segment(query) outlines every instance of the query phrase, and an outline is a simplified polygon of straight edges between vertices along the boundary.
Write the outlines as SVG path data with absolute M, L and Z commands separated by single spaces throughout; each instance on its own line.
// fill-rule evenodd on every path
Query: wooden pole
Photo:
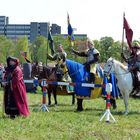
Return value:
M 121 50 L 122 56 L 123 54 L 124 42 L 124 21 L 125 13 L 123 13 L 123 25 L 122 38 L 122 50 L 121 48 L 122 52 Z M 121 62 L 123 62 L 123 58 L 121 56 Z

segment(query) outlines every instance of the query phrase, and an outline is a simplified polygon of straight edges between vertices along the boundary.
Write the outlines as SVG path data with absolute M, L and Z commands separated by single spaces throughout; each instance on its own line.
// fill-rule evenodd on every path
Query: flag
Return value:
M 124 15 L 124 19 L 123 28 L 125 29 L 125 33 L 127 41 L 127 42 L 128 43 L 130 50 L 132 46 L 131 42 L 132 44 L 133 31 L 130 27 Z
M 27 52 L 22 51 L 20 52 L 21 56 L 23 56 L 27 63 L 31 63 L 31 62 L 27 57 Z
M 71 43 L 72 44 L 75 39 L 74 40 L 73 29 L 70 23 L 70 21 L 69 14 L 67 14 L 67 18 L 68 26 L 68 38 Z
M 51 50 L 51 54 L 53 55 L 55 51 L 54 50 L 54 42 L 49 28 L 48 32 L 48 36 L 49 46 Z

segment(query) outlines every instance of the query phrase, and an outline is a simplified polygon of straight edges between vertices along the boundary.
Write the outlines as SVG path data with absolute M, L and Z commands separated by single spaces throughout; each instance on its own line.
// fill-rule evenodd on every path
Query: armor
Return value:
M 77 55 L 84 57 L 87 57 L 87 60 L 84 64 L 87 72 L 90 72 L 90 77 L 89 82 L 92 83 L 93 82 L 94 84 L 95 80 L 95 76 L 96 70 L 95 63 L 98 62 L 100 54 L 98 50 L 93 47 L 89 48 L 87 52 L 81 52 L 75 51 L 73 48 L 72 51 L 73 52 Z
M 88 50 L 87 53 L 87 62 L 89 62 L 95 59 L 95 55 L 100 53 L 99 52 L 97 49 L 93 48 L 92 48 Z

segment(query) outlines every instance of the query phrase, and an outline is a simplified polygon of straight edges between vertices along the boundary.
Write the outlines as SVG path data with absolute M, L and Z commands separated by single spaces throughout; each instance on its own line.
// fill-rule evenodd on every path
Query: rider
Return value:
M 86 68 L 87 72 L 90 72 L 90 77 L 89 81 L 90 83 L 94 83 L 95 81 L 95 73 L 96 75 L 95 67 L 95 63 L 99 61 L 99 58 L 100 54 L 98 50 L 94 48 L 93 42 L 89 39 L 87 39 L 86 43 L 87 49 L 88 47 L 87 51 L 83 52 L 76 51 L 73 49 L 72 48 L 72 52 L 79 56 L 83 57 L 87 57 L 87 60 L 84 64 Z
M 131 53 L 129 58 L 125 58 L 123 54 L 122 55 L 123 59 L 128 63 L 128 70 L 133 72 L 136 77 L 137 75 L 137 73 L 140 72 L 140 44 L 139 46 L 138 42 L 134 42 L 132 48 Z M 137 83 L 139 86 L 140 80 L 137 79 L 136 81 L 139 83 Z
M 57 49 L 57 53 L 56 53 L 52 56 L 48 54 L 46 55 L 48 55 L 48 59 L 52 60 L 57 62 L 58 65 L 60 62 L 61 61 L 65 62 L 67 55 L 67 53 L 65 52 L 62 44 L 59 44 Z
M 46 55 L 48 55 L 48 59 L 53 60 L 51 61 L 56 61 L 56 65 L 55 65 L 57 69 L 57 70 L 58 80 L 60 75 L 61 77 L 64 73 L 68 72 L 67 71 L 65 63 L 67 55 L 67 54 L 64 49 L 62 44 L 58 44 L 57 52 L 52 56 L 48 54 Z M 64 78 L 63 80 L 65 81 Z
M 139 71 L 140 69 L 140 46 L 137 42 L 133 44 L 135 45 L 132 46 L 132 50 L 129 58 L 125 58 L 123 54 L 122 55 L 123 59 L 128 63 L 128 69 L 131 71 Z

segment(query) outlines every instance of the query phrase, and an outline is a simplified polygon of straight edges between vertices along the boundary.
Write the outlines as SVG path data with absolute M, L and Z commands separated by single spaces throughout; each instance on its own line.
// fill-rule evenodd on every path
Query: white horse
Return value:
M 133 81 L 131 73 L 128 71 L 128 67 L 124 65 L 120 62 L 112 58 L 109 58 L 107 61 L 107 62 L 104 67 L 104 70 L 105 74 L 110 74 L 112 72 L 114 73 L 118 82 L 117 81 L 118 87 L 123 97 L 125 106 L 125 114 L 128 114 L 129 110 L 128 109 L 128 101 L 130 93 L 133 91 Z

